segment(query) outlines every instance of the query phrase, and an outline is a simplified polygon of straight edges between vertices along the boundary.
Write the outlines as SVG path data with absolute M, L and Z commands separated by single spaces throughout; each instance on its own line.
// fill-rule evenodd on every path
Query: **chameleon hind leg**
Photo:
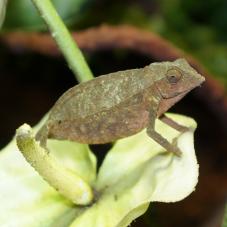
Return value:
M 40 145 L 44 148 L 48 147 L 47 146 L 47 142 L 48 134 L 49 130 L 48 132 L 48 128 L 45 123 L 39 130 L 36 135 L 35 138 L 36 140 L 40 142 Z

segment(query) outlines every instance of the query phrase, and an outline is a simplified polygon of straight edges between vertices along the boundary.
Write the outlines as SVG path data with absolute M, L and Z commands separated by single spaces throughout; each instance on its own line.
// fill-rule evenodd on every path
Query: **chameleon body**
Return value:
M 199 74 L 183 59 L 179 59 L 173 62 L 169 62 L 153 63 L 141 69 L 136 69 L 116 72 L 101 76 L 87 82 L 82 83 L 73 87 L 67 91 L 60 97 L 51 110 L 48 120 L 36 135 L 36 139 L 41 141 L 41 144 L 45 146 L 47 138 L 76 141 L 81 143 L 94 144 L 106 143 L 135 134 L 145 128 L 147 128 L 147 134 L 166 149 L 176 153 L 180 153 L 177 147 L 169 142 L 154 130 L 155 123 L 155 119 L 159 117 L 191 90 L 201 84 L 205 79 Z

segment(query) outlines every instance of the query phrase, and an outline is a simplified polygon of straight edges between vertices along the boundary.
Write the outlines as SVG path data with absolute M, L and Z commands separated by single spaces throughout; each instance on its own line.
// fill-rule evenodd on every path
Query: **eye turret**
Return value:
M 182 73 L 177 67 L 173 67 L 175 68 L 172 68 L 167 71 L 167 75 L 166 75 L 168 80 L 170 84 L 176 84 L 182 77 Z

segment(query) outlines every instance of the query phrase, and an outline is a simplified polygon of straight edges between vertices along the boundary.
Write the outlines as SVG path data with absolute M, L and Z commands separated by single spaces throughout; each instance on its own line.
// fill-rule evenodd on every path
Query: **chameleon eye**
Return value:
M 169 83 L 174 84 L 175 84 L 181 79 L 182 75 L 181 71 L 175 68 L 171 68 L 173 69 L 169 69 L 167 72 L 167 78 L 169 82 Z

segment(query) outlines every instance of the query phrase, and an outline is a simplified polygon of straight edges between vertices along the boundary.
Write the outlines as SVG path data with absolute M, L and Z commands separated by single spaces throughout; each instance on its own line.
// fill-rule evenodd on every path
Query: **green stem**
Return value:
M 6 10 L 7 0 L 1 0 L 0 3 L 0 28 L 1 28 L 5 18 L 5 14 Z
M 74 73 L 76 77 L 79 82 L 83 82 L 92 79 L 93 77 L 92 73 L 88 65 L 85 60 L 83 55 L 64 24 L 62 20 L 59 16 L 50 0 L 32 0 L 33 3 L 40 13 L 41 17 L 43 18 L 51 32 L 52 37 L 54 38 L 56 42 L 63 54 L 68 63 L 69 67 Z
M 30 126 L 25 124 L 17 129 L 16 139 L 18 148 L 21 152 L 30 165 L 53 187 L 60 193 L 74 203 L 80 205 L 87 205 L 91 203 L 93 199 L 93 193 L 91 188 L 80 176 L 73 172 L 67 169 L 63 166 L 50 154 L 43 148 L 39 144 L 35 139 L 32 133 L 32 130 Z

